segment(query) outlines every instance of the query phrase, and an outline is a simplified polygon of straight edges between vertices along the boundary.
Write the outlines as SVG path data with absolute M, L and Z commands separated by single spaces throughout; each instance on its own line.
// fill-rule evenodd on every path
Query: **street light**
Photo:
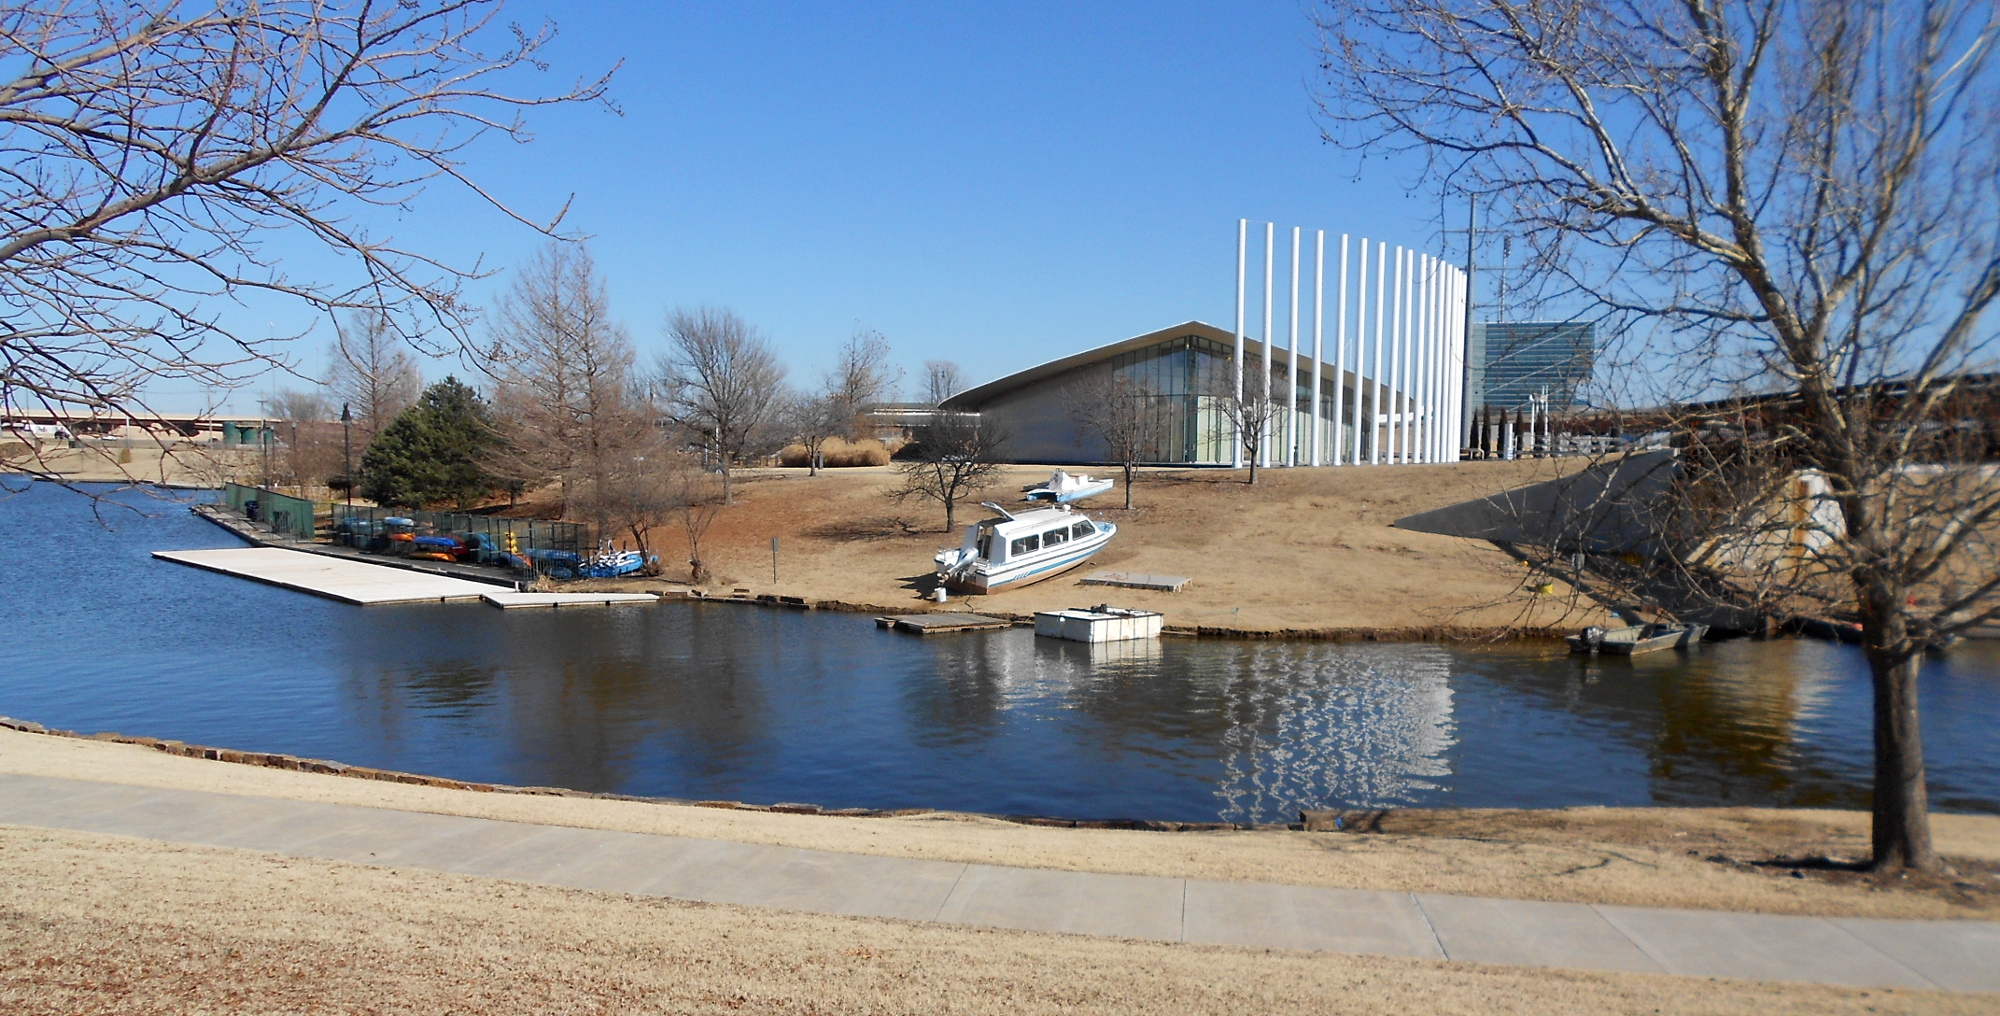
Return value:
M 353 507 L 353 494 L 354 478 L 351 463 L 350 429 L 352 418 L 349 405 L 344 403 L 340 419 L 343 427 L 343 474 L 346 485 L 346 496 L 348 513 L 351 517 Z

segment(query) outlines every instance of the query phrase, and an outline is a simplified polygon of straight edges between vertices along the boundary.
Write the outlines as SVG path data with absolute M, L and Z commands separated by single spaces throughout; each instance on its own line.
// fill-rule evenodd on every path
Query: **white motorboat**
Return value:
M 1054 472 L 1046 483 L 1025 488 L 1025 500 L 1066 504 L 1110 491 L 1114 485 L 1114 481 L 1108 478 L 1098 479 L 1085 474 L 1071 474 L 1059 469 Z
M 1093 520 L 1064 506 L 1028 510 L 1016 516 L 993 502 L 983 504 L 999 516 L 967 527 L 962 546 L 936 554 L 936 575 L 945 587 L 961 592 L 984 594 L 1049 579 L 1083 563 L 1101 550 L 1116 533 L 1115 524 Z

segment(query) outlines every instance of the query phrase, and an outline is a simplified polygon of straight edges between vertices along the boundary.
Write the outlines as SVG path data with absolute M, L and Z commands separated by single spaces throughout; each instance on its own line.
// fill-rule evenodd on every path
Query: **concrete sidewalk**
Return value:
M 1495 963 L 1851 985 L 2000 992 L 2000 923 L 1798 917 L 1553 903 L 1030 869 L 861 855 L 677 837 L 528 824 L 393 810 L 0 774 L 0 822 L 510 879 L 559 886 L 730 904 L 1024 930 L 1268 948 L 1303 949 Z

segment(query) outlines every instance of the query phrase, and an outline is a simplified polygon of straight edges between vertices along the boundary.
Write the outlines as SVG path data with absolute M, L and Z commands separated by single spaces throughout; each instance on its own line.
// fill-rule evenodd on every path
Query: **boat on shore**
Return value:
M 983 520 L 966 528 L 961 547 L 939 552 L 935 557 L 937 577 L 942 587 L 962 593 L 984 594 L 1046 580 L 1078 566 L 1100 551 L 1118 531 L 1113 523 L 1093 520 L 1072 510 L 1065 504 L 1013 514 L 992 501 L 982 504 L 1000 517 Z
M 1694 624 L 1651 623 L 1609 630 L 1593 625 L 1577 635 L 1567 636 L 1566 641 L 1573 653 L 1633 656 L 1673 648 L 1687 648 L 1700 642 L 1708 630 L 1708 625 Z
M 1114 481 L 1108 478 L 1098 479 L 1085 474 L 1073 474 L 1057 469 L 1046 483 L 1024 488 L 1026 501 L 1067 504 L 1110 491 L 1114 485 Z

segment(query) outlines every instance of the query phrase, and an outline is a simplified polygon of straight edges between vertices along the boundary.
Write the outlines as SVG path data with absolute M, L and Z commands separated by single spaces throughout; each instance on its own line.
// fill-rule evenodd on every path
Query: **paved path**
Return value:
M 871 856 L 687 838 L 549 826 L 320 803 L 0 774 L 0 823 L 75 830 L 520 880 L 551 885 L 752 906 L 1050 932 L 1512 964 L 1856 985 L 2000 992 L 2000 923 L 1815 918 L 1552 903 L 1046 870 Z

